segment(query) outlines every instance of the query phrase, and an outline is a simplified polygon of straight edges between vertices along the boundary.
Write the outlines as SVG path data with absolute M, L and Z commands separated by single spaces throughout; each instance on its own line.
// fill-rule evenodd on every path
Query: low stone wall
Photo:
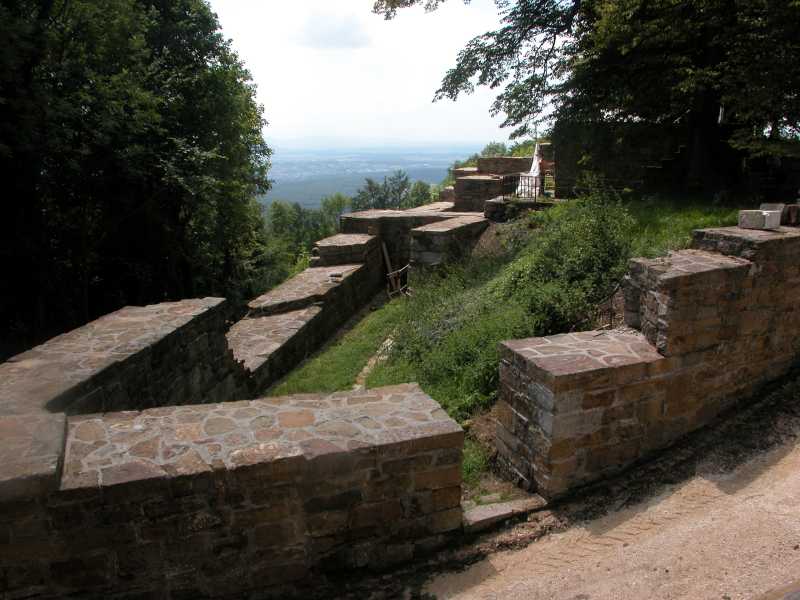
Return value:
M 407 210 L 369 210 L 346 214 L 341 216 L 341 228 L 344 233 L 353 234 L 368 234 L 378 237 L 386 246 L 393 269 L 397 269 L 409 263 L 411 256 L 411 230 L 423 226 L 464 216 L 476 216 L 451 210 L 453 205 L 447 202 L 440 202 Z
M 477 166 L 479 174 L 490 174 L 501 175 L 522 173 L 526 173 L 530 171 L 534 157 L 530 156 L 528 157 L 484 157 L 478 158 Z
M 212 402 L 231 399 L 246 389 L 246 373 L 234 359 L 225 339 L 229 309 L 226 302 L 219 298 L 204 298 L 139 307 L 126 307 L 58 337 L 0 364 L 0 501 L 45 493 L 57 488 L 59 467 L 63 450 L 65 415 L 88 412 L 128 410 L 201 401 Z
M 315 264 L 270 291 L 250 301 L 246 317 L 233 325 L 227 334 L 227 339 L 236 360 L 241 362 L 248 376 L 249 396 L 259 395 L 318 348 L 379 291 L 384 281 L 384 270 L 377 237 L 359 234 L 339 234 L 318 242 Z M 357 260 L 356 264 L 342 264 L 343 260 Z
M 312 252 L 312 266 L 324 266 L 354 264 L 359 263 L 381 265 L 380 246 L 379 240 L 374 236 L 362 234 L 339 234 L 317 241 Z
M 627 324 L 642 330 L 622 332 L 596 331 L 505 342 L 501 347 L 498 448 L 506 468 L 524 485 L 551 497 L 621 469 L 708 422 L 761 385 L 787 372 L 798 356 L 800 328 L 800 230 L 784 227 L 777 231 L 753 231 L 733 227 L 696 231 L 692 249 L 673 253 L 662 259 L 634 259 L 625 287 L 625 311 Z
M 411 264 L 431 266 L 442 264 L 449 261 L 458 259 L 470 252 L 490 222 L 481 216 L 463 216 L 420 227 L 411 230 Z
M 473 175 L 456 179 L 455 186 L 455 193 L 454 210 L 458 211 L 475 212 L 484 213 L 484 206 L 486 201 L 499 196 L 503 195 L 502 177 L 491 175 Z
M 64 464 L 59 489 L 34 497 L 0 503 L 0 584 L 15 597 L 59 598 L 68 594 L 101 598 L 155 594 L 167 598 L 238 597 L 248 594 L 280 598 L 308 587 L 327 571 L 350 567 L 381 567 L 419 555 L 444 544 L 447 534 L 461 529 L 460 501 L 462 429 L 413 383 L 377 390 L 150 409 L 145 411 L 69 417 Z
M 129 306 L 104 316 L 88 324 L 54 338 L 0 364 L 0 415 L 26 414 L 42 411 L 75 413 L 131 409 L 182 403 L 201 396 L 212 401 L 228 398 L 237 387 L 233 358 L 227 347 L 224 333 L 231 315 L 230 305 L 220 297 L 177 301 L 139 307 Z

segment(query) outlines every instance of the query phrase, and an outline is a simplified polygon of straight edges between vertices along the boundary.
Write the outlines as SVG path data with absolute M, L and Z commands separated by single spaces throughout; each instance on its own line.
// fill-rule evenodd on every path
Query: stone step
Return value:
M 339 264 L 331 266 L 310 267 L 266 293 L 250 301 L 247 306 L 251 317 L 273 315 L 296 310 L 323 302 L 341 286 L 346 283 L 360 271 L 365 271 L 366 267 L 362 264 Z M 372 236 L 361 236 L 368 238 Z
M 316 267 L 323 266 L 346 265 L 361 263 L 365 263 L 371 260 L 380 260 L 379 251 L 380 253 L 379 242 L 375 236 L 364 234 L 339 234 L 317 241 L 313 250 L 312 266 Z
M 491 528 L 512 518 L 528 514 L 546 507 L 548 503 L 540 496 L 534 495 L 532 496 L 508 501 L 485 504 L 464 509 L 464 532 L 469 533 L 477 533 Z
M 252 378 L 254 389 L 263 389 L 298 364 L 325 339 L 327 332 L 324 322 L 323 308 L 319 306 L 310 306 L 305 308 L 271 315 L 250 317 L 240 320 L 231 327 L 227 334 L 228 344 L 232 351 L 235 359 L 241 363 Z
M 418 227 L 411 230 L 411 263 L 419 265 L 437 265 L 459 257 L 470 250 L 490 222 L 482 216 L 472 216 L 463 216 Z

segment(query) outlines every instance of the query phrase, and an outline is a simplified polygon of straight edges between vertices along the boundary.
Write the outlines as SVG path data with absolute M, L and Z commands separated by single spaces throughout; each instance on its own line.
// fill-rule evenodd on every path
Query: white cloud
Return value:
M 371 12 L 372 0 L 211 0 L 212 9 L 218 14 L 224 35 L 233 39 L 233 45 L 253 75 L 270 124 L 265 133 L 269 141 L 297 140 L 312 144 L 325 139 L 327 144 L 476 143 L 507 139 L 508 132 L 498 128 L 501 118 L 488 115 L 494 93 L 483 88 L 454 102 L 430 103 L 447 69 L 453 66 L 458 52 L 469 39 L 497 26 L 498 20 L 493 0 L 474 0 L 466 6 L 459 0 L 449 0 L 439 10 L 427 14 L 419 7 L 399 12 L 395 20 L 387 21 Z

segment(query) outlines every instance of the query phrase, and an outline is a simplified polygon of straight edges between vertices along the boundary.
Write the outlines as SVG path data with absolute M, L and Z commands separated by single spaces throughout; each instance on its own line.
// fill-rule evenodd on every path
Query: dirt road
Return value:
M 749 599 L 800 578 L 800 442 L 792 439 L 771 451 L 756 455 L 730 472 L 709 461 L 699 464 L 695 475 L 676 486 L 664 488 L 656 497 L 541 539 L 523 549 L 492 554 L 462 572 L 441 575 L 429 581 L 424 591 L 440 599 L 517 599 L 534 600 L 709 599 L 722 600 Z

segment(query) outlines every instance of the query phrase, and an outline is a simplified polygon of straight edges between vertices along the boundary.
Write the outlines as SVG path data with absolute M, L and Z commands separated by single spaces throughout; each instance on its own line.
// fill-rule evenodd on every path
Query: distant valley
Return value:
M 448 168 L 455 161 L 480 150 L 479 145 L 443 149 L 439 148 L 357 149 L 336 149 L 275 151 L 269 176 L 273 182 L 271 190 L 261 200 L 265 205 L 275 200 L 294 201 L 307 208 L 317 207 L 322 197 L 338 192 L 352 196 L 368 176 L 381 182 L 383 177 L 398 169 L 406 171 L 412 181 L 420 180 L 433 184 L 439 183 L 446 177 Z

